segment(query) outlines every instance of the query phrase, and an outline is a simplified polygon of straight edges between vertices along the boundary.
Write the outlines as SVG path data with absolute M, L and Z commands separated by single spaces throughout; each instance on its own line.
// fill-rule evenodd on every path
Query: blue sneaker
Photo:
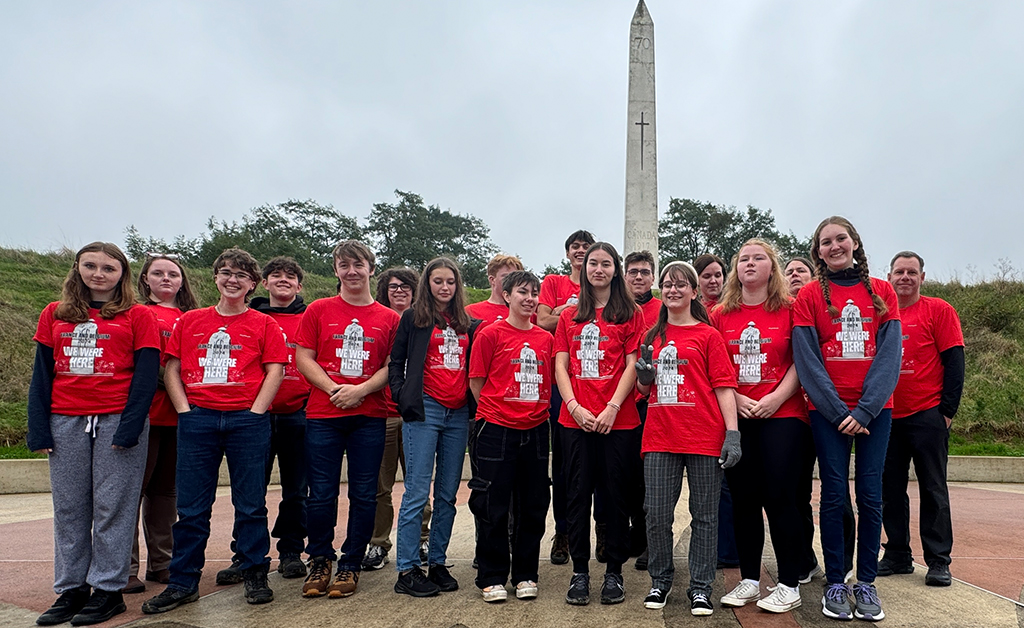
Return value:
M 849 599 L 851 593 L 849 587 L 843 583 L 825 584 L 822 600 L 822 613 L 827 617 L 840 620 L 848 621 L 853 619 L 853 614 Z
M 884 613 L 874 585 L 859 582 L 852 587 L 856 608 L 854 613 L 856 618 L 867 621 L 879 621 L 884 619 Z

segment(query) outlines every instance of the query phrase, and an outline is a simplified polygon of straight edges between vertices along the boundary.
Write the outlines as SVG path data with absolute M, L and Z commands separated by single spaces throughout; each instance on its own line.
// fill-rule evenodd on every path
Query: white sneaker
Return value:
M 780 583 L 775 588 L 769 587 L 773 591 L 768 597 L 757 602 L 758 607 L 767 611 L 777 613 L 787 612 L 800 606 L 802 602 L 799 591 L 799 587 L 793 588 L 787 586 Z
M 527 580 L 519 582 L 516 586 L 516 597 L 519 599 L 532 599 L 538 597 L 538 586 L 536 582 Z
M 816 563 L 813 569 L 806 574 L 799 578 L 799 584 L 809 584 L 816 575 L 822 573 L 822 569 L 820 564 Z
M 744 579 L 730 592 L 721 598 L 720 603 L 724 606 L 737 607 L 741 607 L 750 602 L 755 601 L 760 599 L 760 594 L 759 581 Z
M 503 585 L 494 585 L 486 587 L 482 591 L 483 601 L 491 603 L 502 602 L 507 599 L 507 591 Z
M 854 577 L 855 573 L 855 569 L 850 569 L 845 575 L 844 579 L 844 583 L 849 583 L 852 578 Z

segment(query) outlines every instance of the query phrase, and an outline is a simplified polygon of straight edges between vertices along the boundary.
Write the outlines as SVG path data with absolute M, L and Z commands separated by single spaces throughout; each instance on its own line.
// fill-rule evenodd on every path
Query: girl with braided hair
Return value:
M 901 328 L 896 295 L 886 281 L 870 277 L 867 260 L 859 234 L 848 220 L 834 215 L 819 224 L 813 235 L 811 253 L 817 280 L 802 288 L 794 305 L 793 351 L 799 378 L 809 399 L 811 428 L 818 456 L 821 484 L 820 529 L 827 579 L 822 602 L 823 615 L 836 619 L 880 620 L 885 617 L 873 583 L 876 576 L 881 529 L 881 477 L 891 424 L 892 396 L 899 374 L 901 351 Z M 843 503 L 849 480 L 849 459 L 855 441 L 855 489 L 859 514 L 856 582 L 851 589 L 844 583 L 843 560 Z

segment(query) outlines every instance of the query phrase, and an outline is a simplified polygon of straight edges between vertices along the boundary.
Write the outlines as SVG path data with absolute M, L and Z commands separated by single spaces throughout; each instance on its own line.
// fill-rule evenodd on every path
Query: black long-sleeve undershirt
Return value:
M 963 346 L 954 346 L 940 353 L 940 360 L 944 368 L 942 392 L 940 399 L 939 410 L 944 417 L 952 419 L 958 410 L 962 394 L 965 375 L 965 355 Z

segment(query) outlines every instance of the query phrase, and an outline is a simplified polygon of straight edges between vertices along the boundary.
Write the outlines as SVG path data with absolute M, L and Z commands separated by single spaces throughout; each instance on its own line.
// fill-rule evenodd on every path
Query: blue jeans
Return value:
M 270 442 L 270 422 L 267 414 L 257 415 L 247 410 L 221 411 L 197 407 L 178 416 L 178 452 L 176 468 L 178 521 L 173 525 L 173 552 L 170 567 L 170 587 L 190 591 L 197 590 L 205 559 L 204 555 L 210 532 L 210 517 L 215 499 L 221 460 L 226 455 L 230 475 L 231 497 L 235 512 L 234 529 L 238 534 L 237 551 L 242 570 L 269 565 L 269 538 L 265 500 L 266 488 L 264 481 L 266 458 Z
M 849 463 L 852 449 L 855 442 L 855 490 L 858 513 L 857 534 L 857 581 L 872 583 L 877 576 L 877 563 L 882 525 L 882 477 L 891 426 L 891 409 L 882 411 L 867 427 L 869 435 L 848 436 L 843 434 L 817 411 L 810 411 L 811 426 L 818 457 L 821 491 L 819 517 L 821 541 L 828 583 L 841 583 L 844 579 L 844 539 L 843 516 L 849 481 Z
M 338 566 L 339 570 L 360 571 L 366 548 L 372 536 L 376 509 L 377 480 L 384 450 L 386 431 L 386 419 L 366 416 L 350 416 L 324 419 L 308 419 L 306 427 L 306 453 L 309 494 L 307 501 L 308 553 L 311 558 L 327 557 L 334 561 L 335 553 L 333 545 L 338 508 L 339 486 L 343 454 L 348 454 L 348 494 L 349 504 L 346 540 L 342 546 Z
M 398 523 L 396 568 L 401 573 L 420 564 L 418 550 L 423 509 L 429 495 L 432 473 L 436 464 L 433 511 L 428 554 L 428 565 L 444 565 L 447 559 L 446 553 L 456 512 L 456 497 L 461 479 L 469 431 L 469 411 L 467 406 L 453 410 L 441 405 L 428 395 L 424 395 L 424 421 L 410 421 L 403 425 L 403 444 L 406 461 L 405 490 L 400 509 Z

